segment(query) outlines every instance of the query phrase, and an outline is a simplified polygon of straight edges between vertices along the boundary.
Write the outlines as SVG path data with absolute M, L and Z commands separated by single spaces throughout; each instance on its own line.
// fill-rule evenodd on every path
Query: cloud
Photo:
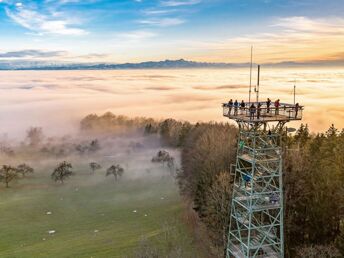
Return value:
M 344 34 L 344 29 L 343 25 L 344 23 L 344 19 L 335 18 L 323 20 L 324 19 L 312 19 L 305 17 L 299 17 L 287 17 L 279 19 L 276 24 L 272 25 L 273 26 L 291 30 L 293 32 L 300 31 L 305 32 L 326 33 L 324 34 L 333 33 L 331 34 L 340 33 Z
M 168 101 L 166 102 L 167 104 L 176 103 L 182 103 L 201 102 L 205 102 L 212 101 L 218 99 L 218 97 L 210 95 L 198 95 L 194 93 L 192 94 L 186 94 L 188 93 L 181 94 L 177 93 L 179 94 L 171 94 L 166 96 Z
M 139 23 L 145 25 L 157 26 L 162 27 L 174 26 L 179 25 L 185 23 L 185 20 L 178 18 L 164 18 L 160 19 L 154 19 L 140 20 Z
M 139 41 L 155 37 L 157 34 L 153 32 L 145 30 L 134 30 L 136 31 L 131 31 L 124 33 L 119 33 L 117 36 L 117 38 L 119 38 L 123 40 L 135 41 Z
M 179 88 L 174 87 L 164 86 L 152 86 L 150 87 L 146 87 L 145 90 L 161 91 L 169 91 L 174 90 Z
M 206 41 L 190 42 L 184 43 L 185 47 L 185 51 L 191 51 L 199 53 L 193 56 L 199 60 L 214 61 L 245 62 L 249 61 L 250 46 L 254 45 L 254 62 L 273 63 L 288 61 L 303 62 L 310 62 L 314 60 L 335 60 L 342 59 L 342 54 L 344 50 L 344 19 L 327 17 L 326 19 L 314 19 L 307 17 L 282 17 L 274 20 L 266 30 L 261 32 L 233 37 L 216 41 Z M 208 56 L 212 56 L 211 60 Z
M 157 15 L 155 16 L 162 15 L 163 15 L 171 13 L 176 11 L 176 9 L 147 9 L 143 11 L 144 14 L 148 16 L 153 15 Z
M 87 59 L 98 59 L 96 60 L 107 58 L 111 55 L 108 54 L 91 53 L 89 54 L 79 56 L 75 56 L 77 57 L 73 56 L 71 57 L 72 59 L 76 58 Z
M 167 1 L 162 1 L 161 4 L 162 6 L 171 7 L 185 6 L 198 4 L 201 3 L 201 0 L 169 0 Z
M 196 86 L 192 87 L 193 89 L 200 90 L 208 91 L 219 90 L 237 89 L 239 89 L 247 88 L 247 85 L 242 85 L 232 84 L 230 85 L 213 86 Z
M 4 52 L 0 53 L 0 62 L 12 64 L 12 65 L 22 67 L 32 66 L 32 62 L 38 62 L 42 65 L 49 65 L 51 60 L 54 60 L 54 63 L 57 64 L 60 62 L 69 62 L 71 61 L 75 63 L 75 60 L 91 62 L 96 61 L 104 60 L 104 58 L 107 58 L 111 55 L 102 53 L 92 53 L 81 55 L 73 55 L 69 52 L 65 51 L 48 51 L 33 49 L 28 49 L 24 50 L 12 51 Z M 60 64 L 63 65 L 63 63 Z
M 72 3 L 78 3 L 81 1 L 79 0 L 45 0 L 45 3 L 52 3 L 62 5 Z
M 21 50 L 19 51 L 12 51 L 8 52 L 0 53 L 0 58 L 38 58 L 55 57 L 59 57 L 67 55 L 67 52 L 65 51 L 52 51 L 32 50 Z
M 80 1 L 78 0 L 60 0 L 59 2 L 62 4 L 73 3 L 77 3 Z
M 78 36 L 87 34 L 87 31 L 79 28 L 73 27 L 76 22 L 69 19 L 62 17 L 60 14 L 59 17 L 55 17 L 56 15 L 51 14 L 49 15 L 40 13 L 33 9 L 26 8 L 22 6 L 18 6 L 15 10 L 11 10 L 8 8 L 6 8 L 6 13 L 9 18 L 11 18 L 14 22 L 27 29 L 35 32 L 39 34 L 50 34 L 67 35 L 71 35 Z

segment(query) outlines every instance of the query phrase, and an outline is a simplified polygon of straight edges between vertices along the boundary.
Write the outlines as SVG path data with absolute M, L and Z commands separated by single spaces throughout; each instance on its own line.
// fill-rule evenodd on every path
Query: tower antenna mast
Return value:
M 296 103 L 296 80 L 295 78 L 294 85 L 294 93 L 293 91 L 294 99 L 294 106 Z
M 257 86 L 255 90 L 256 94 L 256 97 L 257 107 L 259 102 L 259 98 L 260 82 L 260 65 L 258 65 L 258 73 L 257 82 Z
M 249 96 L 249 105 L 251 105 L 251 100 L 252 84 L 252 71 L 253 55 L 253 46 L 251 46 L 251 54 L 250 69 L 250 81 Z

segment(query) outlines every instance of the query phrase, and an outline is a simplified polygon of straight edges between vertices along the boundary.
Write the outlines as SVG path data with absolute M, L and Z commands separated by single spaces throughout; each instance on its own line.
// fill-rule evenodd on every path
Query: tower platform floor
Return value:
M 287 122 L 295 120 L 302 120 L 302 115 L 303 107 L 285 103 L 281 103 L 279 108 L 273 107 L 267 107 L 266 102 L 259 102 L 261 107 L 257 108 L 258 103 L 254 102 L 255 109 L 250 108 L 250 104 L 247 103 L 245 107 L 236 107 L 227 103 L 223 103 L 223 116 L 224 116 L 237 121 L 257 123 L 255 122 L 276 122 L 283 121 Z

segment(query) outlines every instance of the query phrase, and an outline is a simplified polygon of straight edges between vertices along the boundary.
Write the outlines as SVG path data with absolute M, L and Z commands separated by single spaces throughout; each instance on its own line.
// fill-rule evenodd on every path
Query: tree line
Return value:
M 287 257 L 343 257 L 344 253 L 344 136 L 344 129 L 340 132 L 332 125 L 326 133 L 310 134 L 308 126 L 302 125 L 294 136 L 290 135 L 286 136 L 286 144 L 284 154 L 284 164 L 285 222 L 285 244 Z M 178 177 L 182 192 L 192 199 L 195 209 L 206 226 L 214 248 L 214 252 L 221 257 L 226 246 L 228 229 L 231 194 L 233 179 L 230 175 L 230 164 L 235 164 L 237 129 L 227 124 L 208 123 L 210 124 L 196 124 L 185 137 L 183 126 L 178 126 L 182 137 L 176 138 L 173 144 L 180 145 L 180 138 L 186 139 L 182 143 L 182 169 Z M 167 140 L 171 141 L 171 134 L 168 135 Z

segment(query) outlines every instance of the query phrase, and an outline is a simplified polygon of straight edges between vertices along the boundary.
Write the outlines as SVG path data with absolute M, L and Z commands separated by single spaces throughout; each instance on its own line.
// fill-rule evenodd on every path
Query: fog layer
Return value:
M 245 69 L 210 70 L 202 69 L 193 70 L 136 70 L 114 71 L 0 71 L 0 119 L 1 123 L 0 134 L 7 134 L 11 137 L 22 135 L 29 126 L 40 126 L 51 134 L 59 135 L 76 131 L 82 117 L 90 113 L 104 113 L 109 110 L 115 114 L 122 114 L 130 117 L 139 116 L 158 118 L 173 118 L 194 121 L 228 121 L 222 117 L 221 103 L 231 98 L 240 100 L 248 98 L 249 71 Z M 271 98 L 275 99 L 279 98 L 283 102 L 293 102 L 293 86 L 295 80 L 297 85 L 297 94 L 296 101 L 306 106 L 306 110 L 303 123 L 308 123 L 313 131 L 323 131 L 333 122 L 338 127 L 344 127 L 344 69 L 335 68 L 327 69 L 271 69 L 262 67 L 261 80 L 261 99 Z M 253 85 L 257 81 L 255 72 L 253 78 Z

